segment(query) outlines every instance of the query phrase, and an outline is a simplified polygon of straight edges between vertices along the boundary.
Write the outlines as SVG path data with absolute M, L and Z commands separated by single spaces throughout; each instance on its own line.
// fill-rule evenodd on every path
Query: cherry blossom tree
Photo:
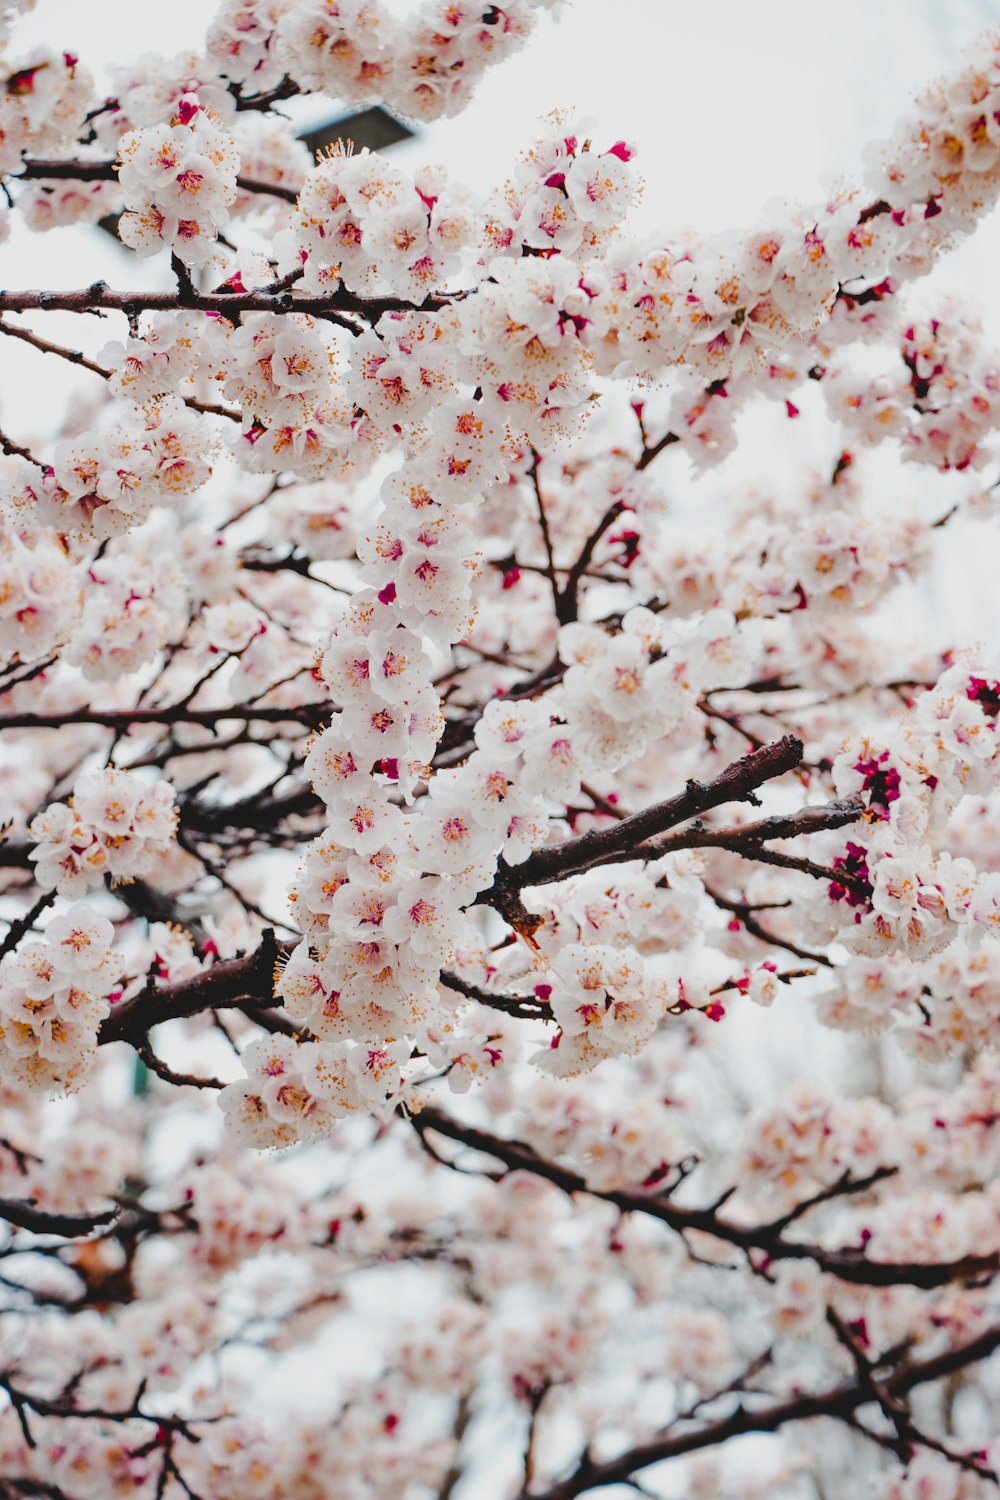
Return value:
M 570 1500 L 579 1495 L 986 1500 L 998 1487 L 1000 1184 L 1000 649 L 995 641 L 937 643 L 925 603 L 944 539 L 991 546 L 1000 457 L 1000 362 L 970 305 L 934 304 L 918 284 L 1000 197 L 1000 32 L 926 89 L 845 186 L 725 234 L 629 234 L 637 149 L 565 114 L 546 117 L 504 183 L 464 188 L 431 162 L 414 171 L 342 143 L 314 160 L 281 105 L 308 91 L 424 122 L 460 112 L 480 76 L 524 42 L 548 0 L 428 0 L 401 20 L 376 0 L 223 0 L 199 52 L 124 62 L 102 98 L 83 59 L 53 48 L 18 50 L 20 0 L 0 16 L 0 230 L 89 226 L 116 215 L 121 244 L 150 267 L 121 283 L 0 291 L 0 342 L 33 372 L 75 365 L 80 394 L 65 416 L 0 434 L 0 720 L 5 813 L 0 851 L 0 1495 L 68 1500 Z M 810 423 L 810 459 L 756 483 L 731 462 L 749 434 L 801 434 Z

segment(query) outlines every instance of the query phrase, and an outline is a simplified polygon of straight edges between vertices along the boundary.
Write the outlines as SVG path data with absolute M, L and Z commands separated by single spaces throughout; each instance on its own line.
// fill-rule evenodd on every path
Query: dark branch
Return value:
M 94 1213 L 71 1214 L 47 1211 L 37 1207 L 32 1199 L 0 1198 L 0 1217 L 16 1227 L 28 1230 L 36 1234 L 75 1238 L 86 1235 L 98 1227 L 113 1223 L 119 1211 L 115 1208 Z
M 740 1402 L 730 1414 L 677 1433 L 672 1427 L 644 1443 L 637 1444 L 610 1461 L 596 1462 L 586 1453 L 570 1476 L 544 1490 L 531 1491 L 530 1500 L 570 1500 L 588 1491 L 626 1482 L 633 1473 L 669 1459 L 721 1445 L 734 1437 L 750 1433 L 772 1433 L 791 1423 L 825 1417 L 845 1419 L 873 1399 L 867 1383 L 861 1377 L 812 1394 L 799 1395 L 750 1411 Z M 994 1325 L 975 1337 L 935 1357 L 915 1363 L 886 1377 L 880 1384 L 893 1400 L 920 1385 L 938 1380 L 988 1358 L 1000 1344 L 1000 1325 Z M 517 1500 L 529 1500 L 527 1490 Z
M 141 1046 L 152 1028 L 166 1021 L 190 1016 L 212 1009 L 268 1006 L 273 1000 L 274 969 L 279 957 L 288 950 L 277 943 L 272 930 L 266 930 L 256 951 L 238 958 L 219 961 L 190 980 L 166 986 L 148 986 L 136 996 L 115 1006 L 100 1028 L 98 1045 L 119 1041 Z
M 329 715 L 329 707 L 320 703 L 283 706 L 267 705 L 236 705 L 200 709 L 191 707 L 185 702 L 159 707 L 105 711 L 87 708 L 44 714 L 27 712 L 0 716 L 0 732 L 12 729 L 59 729 L 77 724 L 97 725 L 121 732 L 137 725 L 187 723 L 211 727 L 228 720 L 275 723 L 300 721 L 314 726 Z
M 796 1215 L 751 1227 L 720 1217 L 717 1205 L 706 1208 L 681 1207 L 665 1195 L 636 1188 L 600 1191 L 590 1188 L 583 1178 L 556 1163 L 541 1157 L 530 1147 L 458 1121 L 430 1105 L 412 1117 L 412 1125 L 421 1133 L 429 1129 L 503 1162 L 509 1170 L 524 1170 L 551 1182 L 568 1194 L 586 1193 L 615 1205 L 622 1212 L 637 1212 L 658 1219 L 680 1234 L 695 1231 L 707 1234 L 746 1253 L 755 1252 L 770 1260 L 807 1259 L 844 1281 L 867 1286 L 911 1285 L 927 1289 L 954 1282 L 990 1276 L 1000 1268 L 1000 1252 L 962 1258 L 952 1262 L 894 1263 L 869 1260 L 862 1249 L 844 1248 L 831 1250 L 812 1243 L 784 1240 L 782 1230 Z M 801 1211 L 833 1198 L 861 1192 L 892 1173 L 882 1168 L 862 1179 L 843 1178 L 808 1202 Z
M 688 781 L 684 791 L 672 798 L 641 811 L 609 828 L 595 830 L 556 846 L 539 850 L 515 868 L 502 865 L 497 882 L 511 890 L 551 883 L 615 859 L 643 857 L 635 851 L 648 840 L 686 820 L 727 802 L 751 800 L 756 789 L 794 769 L 804 755 L 802 741 L 787 735 L 730 765 L 710 782 Z
M 336 322 L 355 335 L 360 332 L 359 325 L 345 314 L 352 313 L 375 323 L 384 312 L 398 310 L 435 311 L 451 304 L 454 296 L 430 296 L 418 304 L 395 298 L 356 298 L 342 288 L 330 295 L 293 297 L 291 292 L 270 293 L 266 291 L 227 293 L 219 291 L 182 296 L 178 291 L 119 291 L 111 289 L 102 281 L 88 287 L 67 291 L 0 290 L 0 312 L 49 311 L 67 311 L 82 314 L 108 310 L 134 314 L 146 310 L 175 310 L 182 308 L 220 314 L 234 321 L 246 312 L 309 313 Z
M 24 159 L 20 170 L 12 180 L 40 180 L 118 181 L 118 168 L 113 160 L 95 161 Z M 244 191 L 275 197 L 291 203 L 297 202 L 298 190 L 241 176 L 237 180 L 237 186 Z

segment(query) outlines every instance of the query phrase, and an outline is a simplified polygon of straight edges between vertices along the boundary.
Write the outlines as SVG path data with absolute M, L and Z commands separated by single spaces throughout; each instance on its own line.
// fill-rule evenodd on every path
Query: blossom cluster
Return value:
M 970 228 L 993 201 L 1000 179 L 1000 129 L 996 123 L 1000 96 L 1000 44 L 995 34 L 986 34 L 969 50 L 967 64 L 925 87 L 918 96 L 916 110 L 899 125 L 892 137 L 869 151 L 869 182 L 896 210 L 923 203 L 928 218 L 944 218 L 938 232 Z
M 487 207 L 484 235 L 484 259 L 499 256 L 519 258 L 527 254 L 556 253 L 589 261 L 606 248 L 637 195 L 637 179 L 629 164 L 637 152 L 633 144 L 618 141 L 603 152 L 595 150 L 587 134 L 589 123 L 558 114 L 551 116 L 551 130 L 520 157 L 511 180 L 493 198 Z
M 578 764 L 587 769 L 617 768 L 642 754 L 649 744 L 672 734 L 702 692 L 726 685 L 744 675 L 749 656 L 733 615 L 722 609 L 705 612 L 680 628 L 643 608 L 636 608 L 623 617 L 621 633 L 611 638 L 597 626 L 577 623 L 563 627 L 559 636 L 559 654 L 568 667 L 557 701 L 562 701 Z
M 989 1252 L 997 1247 L 995 1175 L 996 1150 L 987 1112 L 996 1101 L 997 1071 L 994 1056 L 984 1054 L 955 1097 L 929 1087 L 915 1094 L 899 1117 L 875 1097 L 844 1099 L 805 1081 L 784 1092 L 773 1104 L 751 1116 L 739 1169 L 746 1190 L 764 1191 L 774 1204 L 792 1203 L 809 1192 L 828 1187 L 846 1172 L 861 1180 L 876 1169 L 900 1174 L 900 1180 L 878 1205 L 863 1215 L 869 1251 L 876 1259 L 927 1262 Z
M 117 213 L 121 205 L 121 195 L 115 183 L 102 181 L 80 182 L 43 179 L 22 188 L 17 197 L 17 212 L 29 231 L 41 232 L 67 225 L 95 224 L 104 218 Z
M 173 788 L 163 779 L 150 784 L 137 774 L 112 768 L 79 776 L 67 802 L 53 802 L 31 822 L 29 833 L 36 847 L 30 852 L 39 886 L 73 901 L 102 883 L 106 874 L 114 881 L 128 881 L 149 873 L 158 857 L 168 849 L 175 834 L 176 816 Z
M 84 116 L 93 96 L 93 79 L 89 72 L 71 52 L 60 53 L 43 46 L 19 57 L 0 59 L 0 172 L 17 173 L 23 156 L 56 157 L 73 150 L 73 143 L 83 127 Z
M 900 330 L 899 351 L 904 370 L 873 375 L 841 359 L 828 365 L 822 384 L 831 412 L 840 419 L 851 438 L 873 444 L 892 437 L 900 442 L 905 459 L 944 471 L 984 467 L 995 455 L 994 433 L 1000 418 L 1000 374 L 996 353 L 986 341 L 979 321 L 953 304 L 942 308 L 938 317 L 913 321 Z
M 416 304 L 444 285 L 460 266 L 459 253 L 470 239 L 475 221 L 471 211 L 449 185 L 442 169 L 427 168 L 412 176 L 366 148 L 355 154 L 339 145 L 309 171 L 299 193 L 291 227 L 292 254 L 303 269 L 302 291 L 333 293 L 342 285 L 351 291 L 369 295 L 389 291 Z
M 24 531 L 7 521 L 0 529 L 0 644 L 6 653 L 19 655 L 26 662 L 44 656 L 70 639 L 79 616 L 80 589 L 74 578 L 73 567 L 65 548 L 53 533 Z
M 11 488 L 10 501 L 15 518 L 33 525 L 47 524 L 64 533 L 103 540 L 121 534 L 144 519 L 155 506 L 176 504 L 205 484 L 211 474 L 215 439 L 177 397 L 168 397 L 147 405 L 127 407 L 114 426 L 58 443 L 52 464 L 43 466 L 25 462 Z
M 186 266 L 203 266 L 214 254 L 219 230 L 229 222 L 229 208 L 236 196 L 237 153 L 231 138 L 212 120 L 195 94 L 184 94 L 178 102 L 176 117 L 166 124 L 127 133 L 121 140 L 119 178 L 126 210 L 118 227 L 123 243 L 142 257 L 157 253 L 165 244 Z
M 322 90 L 350 102 L 374 99 L 385 102 L 405 116 L 424 119 L 453 116 L 463 108 L 484 71 L 522 45 L 533 23 L 535 12 L 552 4 L 554 0 L 510 0 L 503 6 L 485 6 L 465 0 L 454 3 L 430 0 L 400 25 L 380 0 L 346 3 L 342 0 L 310 0 L 294 5 L 275 4 L 273 0 L 229 0 L 210 40 L 210 53 L 229 77 L 266 89 L 286 71 L 301 88 Z M 232 44 L 234 27 L 240 31 L 238 46 Z
M 50 921 L 42 938 L 23 945 L 0 963 L 0 1056 L 3 1075 L 36 1089 L 65 1092 L 81 1087 L 93 1062 L 98 1028 L 109 1009 L 108 999 L 120 970 L 120 960 L 110 951 L 113 934 L 112 923 L 81 902 Z

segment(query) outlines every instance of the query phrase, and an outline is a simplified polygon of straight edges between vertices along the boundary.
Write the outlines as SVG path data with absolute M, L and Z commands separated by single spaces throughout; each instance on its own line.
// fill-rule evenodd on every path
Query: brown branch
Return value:
M 272 1010 L 273 970 L 277 958 L 292 951 L 294 943 L 279 945 L 266 933 L 260 948 L 254 953 L 216 963 L 191 980 L 165 986 L 147 986 L 141 993 L 115 1007 L 101 1029 L 98 1042 L 129 1041 L 143 1055 L 149 1030 L 165 1021 L 188 1017 L 206 1010 L 237 1008 L 266 1029 L 298 1037 L 303 1033 L 279 1010 Z M 530 996 L 500 994 L 483 989 L 443 970 L 439 982 L 469 1000 L 515 1018 L 539 1021 L 552 1020 L 549 1005 Z M 860 1191 L 889 1173 L 882 1168 L 869 1178 L 857 1182 L 845 1176 L 785 1217 L 740 1237 L 733 1226 L 721 1225 L 720 1236 L 744 1248 L 760 1247 L 776 1237 L 782 1227 L 816 1204 L 849 1191 Z M 714 1233 L 720 1223 L 706 1216 L 708 1211 L 681 1210 L 676 1228 L 701 1228 Z M 218 1087 L 217 1081 L 176 1075 L 157 1059 L 149 1065 L 168 1081 L 204 1087 Z M 583 1183 L 563 1174 L 558 1183 L 568 1191 L 583 1190 Z M 775 1249 L 777 1258 L 800 1254 L 800 1246 Z M 433 1123 L 434 1111 L 424 1110 L 419 1122 Z M 490 1139 L 514 1151 L 529 1149 Z M 452 1120 L 449 1130 L 465 1129 Z M 858 1279 L 848 1268 L 847 1279 Z M 797 975 L 778 976 L 786 980 Z
M 76 366 L 87 370 L 107 380 L 114 372 L 87 358 L 81 351 L 65 347 L 44 339 L 30 330 L 0 320 L 0 334 L 23 341 L 40 352 L 55 355 Z M 183 396 L 182 400 L 191 409 L 207 415 L 215 415 L 236 421 L 241 421 L 240 413 L 220 404 L 204 402 L 192 397 Z
M 328 706 L 318 703 L 289 706 L 239 705 L 200 709 L 191 707 L 186 702 L 173 705 L 108 711 L 84 708 L 56 713 L 19 713 L 0 716 L 0 732 L 13 729 L 58 729 L 79 724 L 100 726 L 123 732 L 136 725 L 186 723 L 211 727 L 228 720 L 275 723 L 299 721 L 314 726 L 330 714 Z
M 848 1351 L 855 1366 L 859 1385 L 867 1389 L 871 1401 L 877 1403 L 884 1416 L 894 1429 L 897 1436 L 878 1435 L 865 1428 L 858 1428 L 866 1435 L 893 1451 L 903 1463 L 907 1463 L 914 1447 L 923 1446 L 935 1451 L 960 1468 L 998 1484 L 998 1475 L 985 1461 L 985 1456 L 963 1452 L 927 1434 L 917 1426 L 903 1398 L 893 1393 L 885 1379 L 878 1376 L 876 1372 L 885 1359 L 868 1359 L 860 1338 L 832 1307 L 827 1307 L 826 1318 L 843 1347 Z
M 501 865 L 496 883 L 510 891 L 554 882 L 615 859 L 643 857 L 634 852 L 649 839 L 716 806 L 735 801 L 754 800 L 755 789 L 795 768 L 803 756 L 803 743 L 795 737 L 786 736 L 731 764 L 709 783 L 690 780 L 684 791 L 672 798 L 641 811 L 610 828 L 591 831 L 558 845 L 538 850 L 516 867 Z M 489 892 L 483 899 L 493 900 Z
M 740 1402 L 730 1414 L 679 1433 L 669 1429 L 609 1460 L 599 1463 L 585 1453 L 571 1475 L 543 1490 L 523 1491 L 517 1500 L 571 1500 L 588 1491 L 628 1481 L 635 1472 L 672 1458 L 718 1446 L 735 1437 L 750 1433 L 772 1433 L 791 1423 L 825 1417 L 845 1419 L 873 1399 L 866 1382 L 859 1378 L 811 1394 L 797 1395 L 751 1411 Z M 888 1395 L 896 1399 L 918 1386 L 936 1381 L 988 1358 L 1000 1344 L 1000 1324 L 993 1327 L 935 1357 L 916 1362 L 887 1376 L 881 1383 Z
M 33 179 L 95 181 L 117 181 L 118 170 L 114 160 L 87 161 L 70 159 L 56 160 L 26 158 L 21 161 L 19 172 L 10 176 L 13 181 Z
M 679 435 L 669 431 L 661 439 L 651 445 L 644 442 L 643 451 L 635 465 L 637 472 L 643 472 L 655 459 L 658 455 L 668 447 L 680 441 Z
M 198 956 L 203 957 L 208 949 L 209 937 L 201 922 L 183 910 L 178 903 L 143 879 L 139 878 L 113 888 L 115 896 L 125 905 L 132 914 L 150 924 L 158 922 L 183 928 L 191 938 Z
M 75 1238 L 88 1234 L 96 1228 L 110 1224 L 117 1218 L 118 1208 L 113 1208 L 93 1213 L 63 1213 L 44 1210 L 37 1207 L 34 1199 L 0 1198 L 0 1217 L 16 1227 L 28 1230 L 36 1234 Z
M 860 1341 L 833 1307 L 827 1306 L 826 1320 L 841 1344 L 848 1352 L 854 1364 L 859 1385 L 866 1390 L 870 1400 L 878 1405 L 884 1416 L 896 1431 L 896 1438 L 879 1439 L 886 1445 L 890 1446 L 900 1460 L 906 1463 L 910 1450 L 908 1427 L 913 1428 L 903 1399 L 895 1397 L 875 1375 L 875 1367 L 864 1354 Z
M 81 351 L 68 348 L 47 341 L 30 330 L 6 323 L 0 320 L 0 333 L 27 343 L 40 352 L 54 354 L 77 366 L 88 370 L 106 379 L 110 377 L 111 371 L 86 357 Z
M 40 180 L 118 181 L 118 166 L 113 160 L 90 161 L 68 160 L 24 159 L 20 169 L 10 180 Z M 277 197 L 291 203 L 297 202 L 298 190 L 239 175 L 236 185 L 244 191 Z
M 705 893 L 716 906 L 736 916 L 748 933 L 767 945 L 778 947 L 807 962 L 816 963 L 829 968 L 835 967 L 827 955 L 804 949 L 788 939 L 778 938 L 757 920 L 755 913 L 762 909 L 775 909 L 773 904 L 762 907 L 742 901 L 730 900 L 714 889 L 704 884 Z M 791 903 L 784 902 L 775 904 L 779 907 L 784 907 Z
M 38 466 L 38 462 L 35 458 L 30 449 L 17 443 L 0 430 L 0 452 L 9 457 L 19 457 Z
M 498 994 L 481 988 L 448 971 L 442 971 L 438 979 L 441 984 L 470 1000 L 508 1015 L 523 1019 L 540 1020 L 552 1020 L 551 1006 L 530 996 Z
M 993 1275 L 1000 1267 L 1000 1251 L 981 1256 L 968 1256 L 952 1262 L 893 1263 L 869 1260 L 863 1249 L 845 1248 L 830 1250 L 816 1244 L 784 1240 L 781 1231 L 788 1218 L 750 1227 L 719 1216 L 718 1205 L 701 1208 L 682 1207 L 664 1195 L 635 1188 L 599 1191 L 588 1186 L 585 1179 L 558 1164 L 539 1156 L 531 1147 L 460 1122 L 435 1107 L 427 1106 L 410 1121 L 420 1133 L 428 1129 L 501 1161 L 510 1170 L 524 1170 L 549 1181 L 569 1195 L 584 1193 L 615 1205 L 621 1212 L 638 1212 L 657 1219 L 681 1235 L 693 1231 L 709 1235 L 747 1253 L 756 1251 L 772 1261 L 811 1259 L 824 1271 L 853 1284 L 873 1286 L 910 1285 L 928 1289 L 954 1282 Z M 860 1192 L 890 1173 L 883 1168 L 863 1179 L 843 1177 L 804 1206 L 809 1208 L 833 1198 Z
M 577 619 L 579 585 L 589 566 L 598 543 L 626 508 L 622 502 L 616 501 L 605 512 L 586 539 L 561 589 L 556 596 L 556 613 L 560 624 L 567 624 Z
M 11 923 L 0 947 L 0 958 L 12 951 L 31 928 L 37 919 L 56 900 L 56 890 L 50 890 L 42 893 L 31 908 L 20 918 Z
M 269 90 L 256 95 L 243 95 L 239 87 L 231 88 L 237 111 L 256 110 L 269 110 L 274 103 L 281 102 L 305 92 L 294 80 L 286 75 L 276 86 Z
M 622 852 L 617 861 L 604 860 L 605 863 L 636 859 L 653 860 L 665 854 L 691 848 L 718 847 L 753 859 L 758 858 L 759 844 L 768 840 L 792 838 L 826 830 L 836 829 L 856 821 L 862 816 L 864 809 L 860 796 L 832 801 L 823 805 L 802 808 L 791 814 L 772 816 L 752 823 L 727 827 L 714 827 L 697 820 L 670 837 L 653 843 L 644 843 Z M 818 866 L 811 866 L 815 870 L 823 869 L 825 879 L 838 879 L 838 873 Z M 852 878 L 849 874 L 844 883 L 850 883 Z
M 251 830 L 257 832 L 276 829 L 278 824 L 290 816 L 301 816 L 321 811 L 324 805 L 310 785 L 305 784 L 278 796 L 256 793 L 240 800 L 227 803 L 211 803 L 192 798 L 180 801 L 182 822 L 188 827 L 199 832 L 218 832 L 222 830 Z
M 122 1041 L 141 1046 L 152 1028 L 169 1020 L 188 1017 L 210 1009 L 266 1007 L 273 1003 L 274 970 L 279 957 L 290 949 L 277 943 L 273 932 L 269 929 L 262 934 L 260 946 L 252 953 L 233 959 L 220 961 L 188 980 L 165 986 L 148 986 L 135 996 L 116 1005 L 102 1024 L 98 1037 L 99 1045 Z
M 554 606 L 560 622 L 561 594 L 557 579 L 551 534 L 539 477 L 539 466 L 540 458 L 536 449 L 532 448 L 532 462 L 528 472 L 532 483 L 546 558 L 545 575 L 548 579 L 551 588 Z
M 30 850 L 33 846 L 27 839 L 19 838 L 7 838 L 0 841 L 0 868 L 31 868 L 29 857 Z
M 804 857 L 791 855 L 751 843 L 735 851 L 745 859 L 797 871 L 820 881 L 835 882 L 856 890 L 866 895 L 870 894 L 871 887 L 864 877 L 818 864 Z
M 185 1419 L 178 1416 L 146 1414 L 140 1407 L 146 1388 L 146 1381 L 141 1382 L 131 1408 L 118 1410 L 101 1407 L 75 1407 L 70 1400 L 54 1400 L 24 1391 L 12 1383 L 10 1370 L 0 1374 L 0 1389 L 4 1390 L 12 1402 L 21 1409 L 25 1407 L 42 1416 L 121 1423 L 138 1420 L 153 1424 L 164 1433 L 179 1434 L 194 1442 L 200 1441 L 191 1431 L 192 1426 L 206 1424 L 219 1418 L 197 1418 Z
M 219 1090 L 225 1087 L 224 1082 L 216 1078 L 180 1073 L 170 1068 L 155 1052 L 148 1040 L 136 1045 L 136 1053 L 145 1066 L 158 1078 L 175 1087 L 190 1087 Z
M 273 573 L 288 571 L 303 577 L 338 594 L 349 596 L 351 591 L 344 587 L 332 583 L 312 572 L 314 560 L 305 554 L 297 553 L 293 547 L 292 551 L 281 556 L 265 550 L 248 549 L 241 553 L 239 558 L 240 566 L 248 572 Z
M 107 310 L 135 314 L 145 310 L 197 310 L 221 314 L 233 322 L 246 312 L 309 313 L 334 321 L 355 335 L 361 331 L 356 323 L 344 314 L 353 313 L 374 322 L 386 311 L 433 311 L 449 306 L 460 294 L 427 297 L 418 304 L 395 298 L 356 298 L 342 288 L 331 294 L 294 298 L 289 290 L 275 294 L 264 291 L 229 293 L 219 291 L 182 296 L 176 289 L 168 291 L 116 291 L 99 280 L 88 287 L 63 291 L 23 290 L 0 290 L 0 312 L 63 311 L 85 314 Z
M 66 1492 L 57 1486 L 41 1482 L 28 1476 L 0 1476 L 0 1500 L 26 1500 L 26 1497 L 35 1497 L 35 1500 L 74 1500 Z
M 298 203 L 299 189 L 248 177 L 240 174 L 236 179 L 238 188 L 245 192 L 278 198 L 292 204 Z
M 451 1439 L 453 1446 L 453 1457 L 437 1491 L 436 1500 L 451 1500 L 455 1489 L 465 1472 L 465 1466 L 462 1461 L 462 1451 L 463 1441 L 472 1417 L 472 1400 L 470 1394 L 463 1391 L 458 1397 L 452 1426 Z

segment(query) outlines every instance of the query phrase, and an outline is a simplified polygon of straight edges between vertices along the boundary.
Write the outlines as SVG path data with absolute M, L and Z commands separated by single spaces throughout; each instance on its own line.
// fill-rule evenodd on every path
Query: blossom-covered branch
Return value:
M 628 1481 L 631 1476 L 655 1464 L 706 1448 L 714 1448 L 742 1434 L 775 1432 L 786 1424 L 826 1417 L 843 1419 L 871 1402 L 873 1396 L 865 1380 L 845 1381 L 819 1392 L 796 1396 L 757 1408 L 739 1401 L 731 1413 L 680 1432 L 668 1431 L 609 1460 L 599 1461 L 586 1455 L 571 1476 L 544 1489 L 527 1490 L 522 1500 L 567 1500 L 599 1488 Z M 945 1354 L 893 1370 L 882 1382 L 890 1396 L 904 1396 L 921 1385 L 945 1378 L 988 1356 L 1000 1345 L 1000 1326 L 993 1326 Z
M 710 809 L 734 801 L 754 801 L 757 788 L 795 768 L 803 756 L 803 745 L 790 735 L 730 765 L 709 783 L 689 782 L 684 791 L 609 828 L 590 832 L 559 847 L 536 851 L 515 870 L 518 885 L 540 885 L 564 878 L 617 857 L 637 857 L 633 851 L 675 826 Z
M 845 1281 L 871 1286 L 912 1285 L 927 1288 L 990 1276 L 1000 1269 L 1000 1251 L 981 1256 L 971 1255 L 946 1263 L 894 1263 L 869 1260 L 864 1248 L 829 1250 L 813 1243 L 784 1239 L 782 1230 L 799 1215 L 795 1212 L 768 1224 L 746 1225 L 727 1220 L 715 1207 L 689 1209 L 674 1202 L 668 1190 L 611 1190 L 600 1194 L 623 1212 L 648 1214 L 682 1234 L 695 1231 L 747 1252 L 760 1252 L 762 1266 L 783 1260 L 812 1260 L 820 1269 Z M 431 1106 L 413 1116 L 413 1127 L 421 1133 L 428 1129 L 503 1161 L 508 1169 L 534 1172 L 570 1194 L 593 1191 L 581 1177 L 541 1157 L 517 1141 L 507 1141 L 456 1120 Z M 889 1167 L 855 1182 L 847 1175 L 817 1201 L 863 1191 L 894 1170 Z

